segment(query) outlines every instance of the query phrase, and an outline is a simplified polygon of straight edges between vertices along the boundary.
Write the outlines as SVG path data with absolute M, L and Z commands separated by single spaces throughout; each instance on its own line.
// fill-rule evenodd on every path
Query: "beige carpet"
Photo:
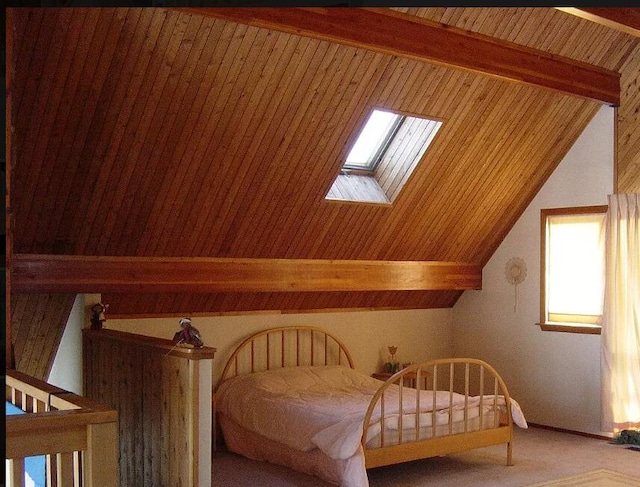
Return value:
M 604 469 L 600 469 L 585 473 L 562 478 L 555 480 L 529 485 L 529 487 L 617 487 L 640 486 L 640 477 L 633 477 L 624 475 L 619 473 Z
M 527 430 L 516 428 L 514 432 L 514 466 L 505 466 L 506 448 L 502 445 L 441 457 L 376 468 L 368 471 L 370 487 L 508 487 L 545 486 L 557 487 L 565 485 L 594 487 L 607 484 L 590 483 L 554 484 L 559 479 L 571 480 L 595 471 L 615 471 L 622 479 L 636 478 L 635 483 L 609 484 L 616 487 L 640 486 L 640 453 L 629 450 L 625 445 L 615 445 L 607 441 L 532 427 Z M 212 473 L 212 487 L 335 487 L 316 478 L 279 466 L 249 460 L 229 452 L 220 452 L 213 458 Z

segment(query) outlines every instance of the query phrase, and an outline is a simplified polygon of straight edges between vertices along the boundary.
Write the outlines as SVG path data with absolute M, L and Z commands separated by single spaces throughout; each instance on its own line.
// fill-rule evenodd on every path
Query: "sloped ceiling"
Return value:
M 14 132 L 11 189 L 13 253 L 115 256 L 460 261 L 484 264 L 599 108 L 594 101 L 460 70 L 175 10 L 155 8 L 75 9 L 16 9 L 14 16 L 15 91 L 12 102 Z M 442 128 L 393 205 L 341 203 L 324 199 L 361 124 L 374 106 L 442 120 Z M 622 71 L 639 38 L 550 8 L 414 8 L 396 10 L 611 70 Z M 167 294 L 104 294 L 112 315 L 142 315 L 351 308 L 425 308 L 453 306 L 461 291 Z

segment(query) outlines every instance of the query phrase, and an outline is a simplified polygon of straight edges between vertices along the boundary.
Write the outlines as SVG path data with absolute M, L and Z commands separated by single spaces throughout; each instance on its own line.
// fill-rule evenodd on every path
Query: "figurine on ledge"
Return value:
M 192 324 L 190 318 L 182 318 L 180 321 L 181 330 L 175 333 L 173 340 L 176 345 L 190 345 L 196 348 L 200 348 L 203 346 L 203 342 L 201 338 L 200 333 Z
M 91 329 L 98 330 L 102 329 L 103 324 L 106 320 L 105 312 L 108 310 L 109 304 L 97 303 L 91 307 L 92 314 L 91 319 Z

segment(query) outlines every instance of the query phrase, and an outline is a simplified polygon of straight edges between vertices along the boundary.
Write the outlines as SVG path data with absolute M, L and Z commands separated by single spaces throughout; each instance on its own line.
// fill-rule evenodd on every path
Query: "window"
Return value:
M 441 121 L 405 115 L 381 109 L 374 109 L 369 115 L 360 132 L 349 149 L 340 172 L 324 199 L 347 201 L 388 204 L 393 202 L 432 142 L 442 123 Z
M 406 117 L 390 112 L 374 109 L 351 150 L 343 166 L 344 169 L 352 169 L 373 172 L 386 148 Z
M 541 319 L 540 324 L 543 330 L 588 333 L 600 333 L 604 292 L 604 251 L 602 235 L 606 206 L 550 209 L 541 209 Z

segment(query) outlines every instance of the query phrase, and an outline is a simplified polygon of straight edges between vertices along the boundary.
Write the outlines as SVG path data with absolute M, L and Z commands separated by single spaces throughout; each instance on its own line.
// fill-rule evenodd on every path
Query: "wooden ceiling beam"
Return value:
M 556 7 L 557 9 L 571 14 L 634 36 L 640 37 L 640 8 L 602 7 Z
M 265 259 L 121 257 L 19 254 L 13 256 L 12 277 L 12 289 L 14 293 L 185 293 L 244 292 L 419 290 L 460 290 L 481 288 L 481 265 L 469 263 L 442 262 Z
M 177 8 L 182 11 L 223 19 L 229 21 L 352 46 L 386 54 L 409 58 L 425 62 L 459 68 L 577 96 L 616 106 L 620 104 L 620 77 L 619 73 L 508 42 L 470 32 L 385 8 L 226 8 Z

